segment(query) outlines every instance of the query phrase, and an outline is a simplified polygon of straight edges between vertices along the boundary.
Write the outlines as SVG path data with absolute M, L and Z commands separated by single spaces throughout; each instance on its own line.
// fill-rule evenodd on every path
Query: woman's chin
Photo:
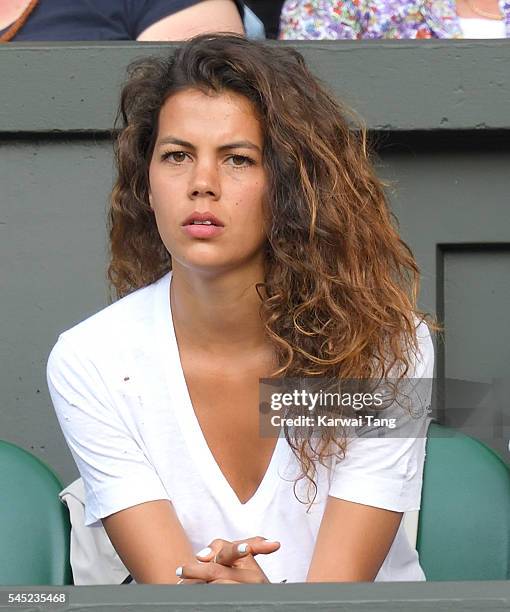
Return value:
M 263 269 L 263 245 L 256 244 L 251 248 L 239 248 L 233 249 L 232 246 L 227 250 L 225 245 L 219 249 L 219 245 L 195 243 L 184 248 L 168 249 L 171 255 L 173 268 L 179 267 L 189 271 L 195 271 L 202 274 L 213 275 L 237 270 Z
M 173 267 L 174 271 L 177 266 L 184 269 L 187 273 L 191 272 L 199 274 L 210 275 L 220 274 L 233 269 L 236 267 L 236 261 L 229 260 L 224 257 L 207 256 L 195 256 L 181 257 L 172 256 Z

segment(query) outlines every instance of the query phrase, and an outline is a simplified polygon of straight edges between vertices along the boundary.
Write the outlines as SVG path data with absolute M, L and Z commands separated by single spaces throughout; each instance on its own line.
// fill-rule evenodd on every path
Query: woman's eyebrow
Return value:
M 247 140 L 243 140 L 225 144 L 217 148 L 220 151 L 231 149 L 246 148 L 256 150 L 260 152 L 260 148 L 253 143 Z M 167 136 L 159 140 L 157 144 L 159 146 L 167 144 L 173 144 L 185 147 L 193 150 L 197 148 L 191 143 L 187 141 L 177 138 L 171 136 Z

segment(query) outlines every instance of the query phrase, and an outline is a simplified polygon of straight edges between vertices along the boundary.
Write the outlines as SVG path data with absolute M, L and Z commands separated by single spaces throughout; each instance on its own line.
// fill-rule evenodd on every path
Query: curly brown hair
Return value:
M 430 316 L 418 310 L 419 270 L 411 251 L 398 234 L 396 220 L 390 210 L 382 182 L 376 176 L 368 154 L 366 130 L 354 113 L 342 105 L 308 69 L 300 52 L 285 45 L 249 40 L 235 34 L 200 35 L 184 43 L 169 57 L 146 57 L 131 64 L 121 96 L 115 147 L 118 176 L 112 193 L 109 220 L 111 259 L 108 270 L 108 278 L 118 297 L 154 282 L 171 269 L 171 258 L 159 235 L 148 197 L 148 170 L 158 129 L 158 114 L 166 100 L 177 92 L 191 87 L 207 93 L 235 92 L 249 98 L 258 114 L 264 134 L 263 162 L 269 176 L 264 292 L 259 289 L 261 315 L 269 341 L 273 344 L 278 365 L 273 377 L 326 377 L 332 379 L 382 379 L 397 365 L 406 376 L 418 349 L 416 317 L 428 322 L 430 329 L 440 329 Z M 324 429 L 316 445 L 310 437 L 286 429 L 285 434 L 301 466 L 303 474 L 315 488 L 315 460 L 325 461 L 333 443 L 341 457 L 345 455 L 346 439 Z

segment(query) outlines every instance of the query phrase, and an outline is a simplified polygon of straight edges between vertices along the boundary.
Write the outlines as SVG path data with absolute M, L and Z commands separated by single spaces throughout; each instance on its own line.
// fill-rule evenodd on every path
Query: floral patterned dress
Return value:
M 286 0 L 282 9 L 279 39 L 403 39 L 462 38 L 462 34 L 454 0 L 359 0 Z M 510 0 L 499 0 L 499 8 L 505 24 L 506 36 L 510 38 Z

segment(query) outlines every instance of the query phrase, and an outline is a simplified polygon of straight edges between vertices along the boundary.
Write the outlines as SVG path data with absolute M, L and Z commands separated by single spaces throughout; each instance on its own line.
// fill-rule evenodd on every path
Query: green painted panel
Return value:
M 302 52 L 316 74 L 363 116 L 371 129 L 388 131 L 401 130 L 425 130 L 508 129 L 510 125 L 510 44 L 501 40 L 399 41 L 272 41 L 267 44 L 293 46 Z M 0 46 L 0 71 L 2 78 L 0 113 L 0 132 L 110 131 L 117 101 L 117 93 L 127 64 L 133 59 L 144 55 L 168 53 L 175 47 L 175 43 L 117 43 L 12 43 Z
M 422 612 L 507 612 L 510 606 L 510 581 L 488 581 L 482 582 L 389 583 L 265 585 L 191 585 L 187 587 L 151 585 L 64 587 L 57 592 L 66 593 L 68 603 L 61 608 L 62 612 L 100 612 L 225 612 L 243 610 L 258 612 L 273 610 L 280 612 L 406 612 L 410 610 Z M 15 606 L 22 612 L 28 612 L 34 610 L 33 606 Z M 15 608 L 0 603 L 0 610 L 12 610 Z M 6 588 L 1 590 L 0 597 L 5 597 Z

